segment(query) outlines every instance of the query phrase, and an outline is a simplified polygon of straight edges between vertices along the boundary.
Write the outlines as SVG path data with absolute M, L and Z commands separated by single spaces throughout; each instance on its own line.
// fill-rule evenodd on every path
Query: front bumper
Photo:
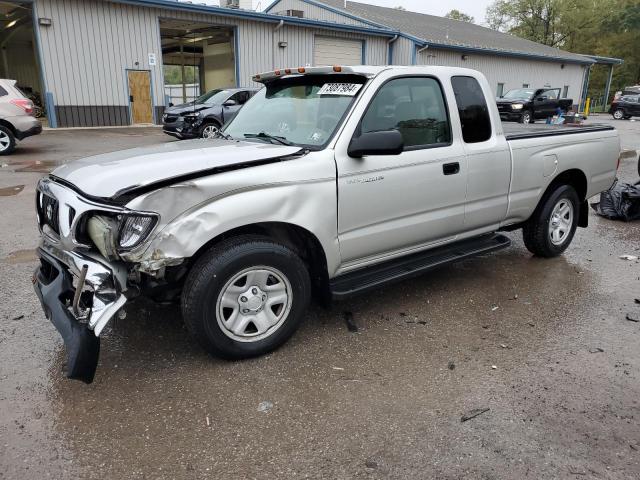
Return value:
M 97 366 L 100 346 L 99 335 L 110 320 L 127 301 L 127 297 L 123 294 L 118 275 L 109 265 L 89 255 L 60 250 L 44 241 L 38 251 L 41 264 L 36 270 L 33 277 L 34 288 L 40 300 L 46 316 L 53 324 L 63 338 L 67 355 L 67 377 L 80 380 L 89 383 L 93 381 Z M 84 283 L 79 286 L 79 280 L 83 275 L 85 269 Z M 75 298 L 79 299 L 77 309 L 73 306 Z M 75 295 L 76 289 L 80 289 L 81 295 Z
M 517 111 L 519 112 L 500 112 L 500 116 L 501 120 L 512 121 L 519 121 L 522 115 L 522 111 Z
M 201 122 L 195 122 L 191 123 L 181 120 L 169 123 L 163 123 L 163 132 L 167 134 L 175 137 L 181 139 L 189 139 L 198 137 L 198 130 Z

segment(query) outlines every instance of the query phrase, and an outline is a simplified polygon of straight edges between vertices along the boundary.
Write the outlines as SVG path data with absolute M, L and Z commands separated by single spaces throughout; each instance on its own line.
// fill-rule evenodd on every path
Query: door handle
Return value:
M 133 95 L 129 95 L 131 96 L 129 98 L 130 102 L 134 102 L 134 98 Z
M 460 165 L 457 161 L 453 163 L 449 163 L 445 164 L 442 165 L 444 175 L 451 175 L 458 174 L 460 171 Z

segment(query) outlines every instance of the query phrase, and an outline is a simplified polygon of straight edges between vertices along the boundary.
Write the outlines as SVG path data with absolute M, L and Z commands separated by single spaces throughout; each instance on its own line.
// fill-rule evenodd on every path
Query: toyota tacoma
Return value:
M 449 67 L 347 67 L 333 66 L 277 70 L 254 76 L 263 86 L 216 138 L 192 140 L 95 156 L 63 165 L 38 182 L 36 204 L 41 241 L 38 251 L 41 262 L 32 279 L 44 310 L 65 341 L 67 356 L 67 376 L 91 383 L 97 367 L 100 335 L 111 319 L 136 296 L 180 302 L 184 324 L 209 353 L 227 359 L 247 358 L 272 351 L 290 338 L 302 321 L 309 302 L 344 298 L 454 261 L 508 247 L 511 240 L 499 232 L 522 229 L 525 245 L 535 256 L 559 256 L 570 244 L 578 226 L 587 227 L 587 199 L 610 187 L 615 178 L 620 147 L 616 130 L 609 126 L 502 125 L 489 85 L 481 72 Z

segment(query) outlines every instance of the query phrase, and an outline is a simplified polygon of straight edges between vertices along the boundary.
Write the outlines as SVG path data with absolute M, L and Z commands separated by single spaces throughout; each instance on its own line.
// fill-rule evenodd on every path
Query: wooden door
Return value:
M 128 73 L 128 80 L 131 110 L 131 116 L 133 124 L 142 124 L 153 123 L 151 92 L 150 72 L 146 71 L 130 71 Z

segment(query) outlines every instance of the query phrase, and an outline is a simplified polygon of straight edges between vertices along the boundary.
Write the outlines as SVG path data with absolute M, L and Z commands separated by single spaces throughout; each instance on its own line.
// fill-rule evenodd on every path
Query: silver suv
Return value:
M 34 106 L 32 101 L 25 97 L 22 93 L 16 86 L 16 80 L 0 79 L 0 155 L 8 155 L 14 151 L 16 144 L 16 140 L 22 140 L 30 136 L 38 134 L 42 132 L 42 126 L 39 120 L 34 117 Z

